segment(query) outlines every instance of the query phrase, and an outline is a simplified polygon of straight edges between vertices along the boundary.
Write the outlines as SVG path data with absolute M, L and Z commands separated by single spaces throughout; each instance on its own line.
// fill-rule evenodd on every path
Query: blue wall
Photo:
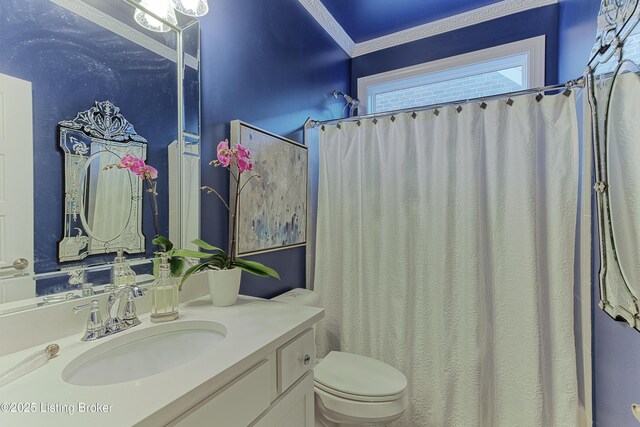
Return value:
M 595 425 L 599 427 L 630 426 L 638 424 L 630 412 L 631 403 L 640 402 L 640 333 L 621 322 L 614 321 L 598 307 L 599 295 L 598 277 L 597 230 L 594 230 L 594 265 L 592 277 L 592 290 L 593 332 L 592 341 L 594 412 Z M 584 71 L 596 33 L 596 18 L 601 0 L 564 0 L 560 3 L 559 26 L 559 78 L 564 81 L 581 75 Z M 593 209 L 593 219 L 597 212 Z
M 264 129 L 302 142 L 302 125 L 309 116 L 318 119 L 340 117 L 343 104 L 331 96 L 332 90 L 347 91 L 349 86 L 350 59 L 326 33 L 297 0 L 218 0 L 210 13 L 201 19 L 202 73 L 202 183 L 214 187 L 228 199 L 229 181 L 227 171 L 207 165 L 215 156 L 215 148 L 218 142 L 230 136 L 229 121 L 236 119 L 243 120 Z M 258 278 L 243 272 L 241 293 L 269 297 L 288 289 L 305 286 L 305 248 L 295 248 L 257 256 L 250 258 L 264 263 L 280 272 L 281 280 Z M 227 211 L 215 197 L 202 195 L 202 238 L 216 246 L 228 247 Z
M 351 94 L 357 94 L 357 79 L 361 77 L 466 53 L 541 35 L 546 35 L 546 84 L 553 84 L 557 82 L 557 59 L 558 5 L 550 5 L 545 7 L 531 10 L 449 32 L 354 58 L 352 62 Z
M 161 231 L 166 234 L 168 226 L 167 145 L 177 137 L 176 64 L 106 30 L 46 0 L 11 0 L 0 3 L 0 38 L 4 46 L 0 50 L 0 73 L 32 82 L 34 137 L 34 159 L 35 269 L 37 273 L 52 271 L 75 263 L 57 263 L 57 246 L 63 235 L 63 156 L 57 141 L 57 123 L 62 120 L 74 119 L 77 113 L 93 106 L 94 101 L 111 100 L 121 108 L 121 112 L 134 126 L 137 132 L 148 140 L 147 161 L 159 170 L 158 186 L 160 195 Z M 147 240 L 148 255 L 154 250 L 151 244 L 154 234 L 149 208 L 146 199 L 143 203 L 143 230 Z M 63 290 L 67 278 L 38 281 L 37 294 L 44 294 Z M 103 256 L 89 256 L 83 263 L 98 263 L 113 259 L 114 254 Z M 96 279 L 95 283 L 108 280 L 108 274 Z

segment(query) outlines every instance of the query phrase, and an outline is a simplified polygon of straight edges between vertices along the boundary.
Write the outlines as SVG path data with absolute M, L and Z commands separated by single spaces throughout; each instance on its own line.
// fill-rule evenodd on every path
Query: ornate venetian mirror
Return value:
M 637 24 L 640 19 L 640 8 L 637 0 L 603 0 L 598 20 L 598 33 L 588 70 L 589 92 L 591 106 L 596 175 L 595 189 L 597 197 L 600 250 L 600 307 L 615 319 L 625 321 L 640 331 L 640 167 L 640 123 L 637 119 L 637 113 L 640 109 L 640 31 Z
M 79 113 L 75 119 L 59 122 L 59 144 L 64 153 L 65 183 L 64 200 L 64 236 L 59 245 L 59 262 L 78 260 L 90 255 L 114 252 L 121 248 L 128 253 L 139 253 L 145 251 L 145 240 L 142 231 L 141 211 L 142 205 L 142 182 L 127 170 L 110 167 L 118 164 L 127 154 L 146 160 L 146 140 L 135 132 L 134 127 L 120 112 L 119 108 L 109 101 L 96 102 L 93 108 Z

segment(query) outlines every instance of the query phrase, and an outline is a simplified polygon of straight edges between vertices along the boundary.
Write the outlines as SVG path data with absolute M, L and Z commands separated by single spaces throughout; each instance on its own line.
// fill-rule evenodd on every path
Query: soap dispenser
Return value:
M 117 288 L 124 286 L 132 286 L 136 284 L 136 274 L 131 268 L 129 264 L 125 259 L 123 250 L 119 249 L 115 258 L 111 273 L 111 284 Z
M 151 302 L 151 313 L 150 318 L 152 322 L 156 323 L 178 319 L 178 284 L 177 280 L 171 277 L 169 260 L 167 253 L 160 253 L 161 261 L 157 278 L 154 282 L 150 290 Z

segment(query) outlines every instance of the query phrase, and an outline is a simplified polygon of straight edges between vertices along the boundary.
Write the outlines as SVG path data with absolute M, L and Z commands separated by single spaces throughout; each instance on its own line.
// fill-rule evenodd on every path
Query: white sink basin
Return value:
M 97 386 L 121 383 L 135 380 L 157 374 L 184 364 L 212 350 L 225 338 L 226 330 L 223 325 L 215 322 L 199 321 L 185 321 L 181 322 L 173 322 L 139 330 L 134 329 L 111 338 L 78 356 L 65 367 L 62 373 L 63 380 L 71 384 L 85 386 Z

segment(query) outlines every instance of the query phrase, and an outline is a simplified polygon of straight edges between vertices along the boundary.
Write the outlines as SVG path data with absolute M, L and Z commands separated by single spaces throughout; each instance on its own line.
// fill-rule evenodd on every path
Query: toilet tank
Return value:
M 271 299 L 275 301 L 297 304 L 316 307 L 320 307 L 320 299 L 318 294 L 310 290 L 302 288 L 296 288 Z

